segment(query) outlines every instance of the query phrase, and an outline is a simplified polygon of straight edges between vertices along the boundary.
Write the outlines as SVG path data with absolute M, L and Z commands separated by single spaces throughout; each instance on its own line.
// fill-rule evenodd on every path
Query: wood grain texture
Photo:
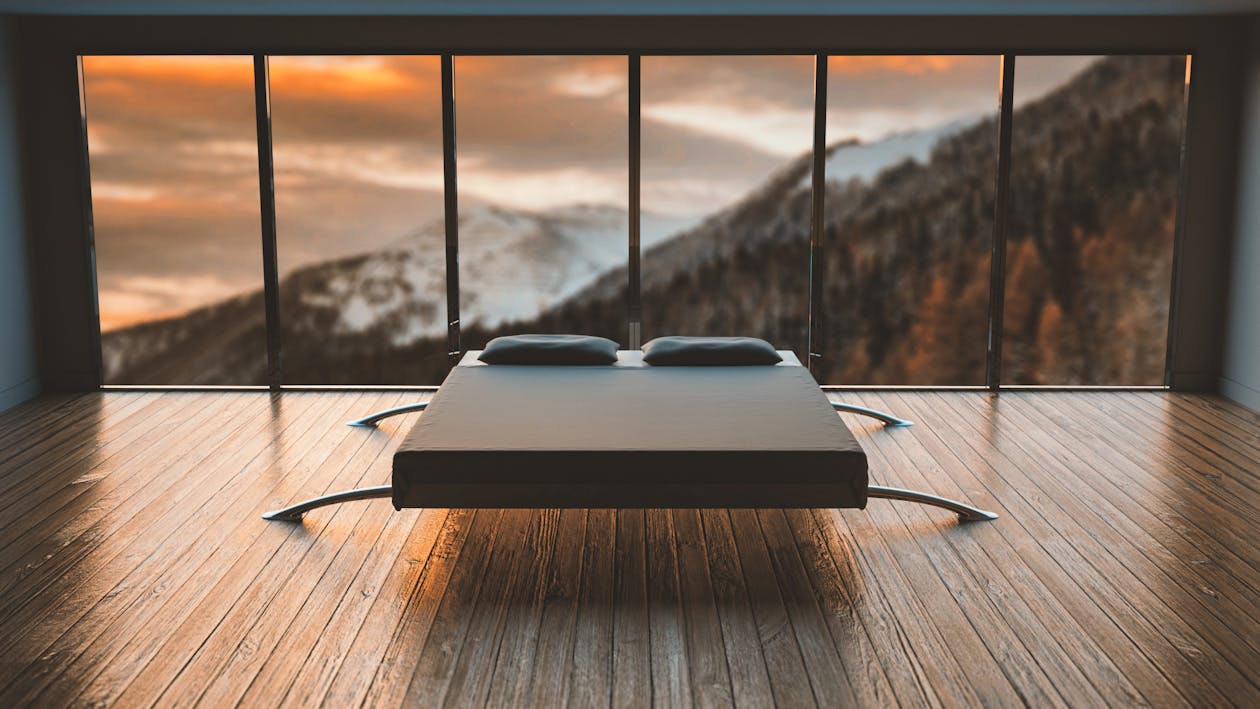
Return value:
M 727 706 L 1257 706 L 1260 699 L 1260 415 L 1218 397 L 1150 392 L 960 392 L 864 391 L 831 396 L 916 420 L 912 428 L 888 429 L 860 416 L 842 415 L 869 453 L 872 483 L 908 487 L 969 501 L 1002 515 L 995 523 L 961 524 L 944 510 L 878 499 L 863 510 L 393 510 L 385 499 L 316 510 L 300 525 L 264 522 L 259 513 L 314 494 L 389 481 L 391 453 L 420 413 L 388 420 L 377 430 L 348 429 L 345 419 L 428 395 L 393 392 L 113 392 L 41 398 L 0 415 L 0 706 Z

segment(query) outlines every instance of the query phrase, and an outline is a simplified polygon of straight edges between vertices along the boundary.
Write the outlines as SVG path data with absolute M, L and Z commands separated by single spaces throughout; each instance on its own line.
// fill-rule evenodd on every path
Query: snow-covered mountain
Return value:
M 892 133 L 878 140 L 864 143 L 856 140 L 848 140 L 835 143 L 829 149 L 825 163 L 825 174 L 828 182 L 846 182 L 855 178 L 869 183 L 884 169 L 907 160 L 927 164 L 932 149 L 941 139 L 959 132 L 973 125 L 980 120 L 982 116 L 973 116 L 944 123 L 930 128 Z M 805 176 L 805 185 L 810 179 L 810 175 Z
M 460 308 L 462 324 L 493 328 L 507 322 L 529 320 L 587 287 L 599 276 L 626 264 L 628 219 L 625 209 L 602 205 L 574 205 L 537 213 L 483 204 L 460 209 Z M 363 354 L 384 348 L 403 348 L 421 340 L 446 336 L 446 278 L 444 222 L 439 218 L 375 251 L 300 267 L 280 279 L 281 311 L 286 343 L 318 342 Z M 182 316 L 104 333 L 102 345 L 106 381 L 149 382 L 223 382 L 227 368 L 256 370 L 262 363 L 257 330 L 263 327 L 261 293 L 251 293 L 200 308 Z M 645 244 L 657 243 L 692 224 L 691 219 L 643 214 L 641 235 Z M 204 341 L 209 332 L 234 343 L 242 358 L 201 356 L 217 348 Z M 177 372 L 167 371 L 166 363 L 176 360 L 198 363 Z
M 542 212 L 530 212 L 489 205 L 479 205 L 460 210 L 460 311 L 462 321 L 493 328 L 504 322 L 529 319 L 574 294 L 601 275 L 626 261 L 627 214 L 623 209 L 602 205 L 575 205 Z M 301 313 L 336 336 L 360 335 L 377 330 L 394 346 L 404 346 L 418 339 L 446 333 L 446 277 L 444 222 L 437 220 L 375 252 L 300 269 L 282 282 L 281 290 L 292 297 L 285 320 Z M 660 241 L 663 234 L 687 224 L 684 220 L 644 215 L 645 240 Z

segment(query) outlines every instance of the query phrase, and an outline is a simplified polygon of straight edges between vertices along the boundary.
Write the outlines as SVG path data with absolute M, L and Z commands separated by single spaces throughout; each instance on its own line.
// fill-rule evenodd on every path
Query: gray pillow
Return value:
M 607 365 L 616 362 L 618 344 L 606 338 L 582 335 L 548 334 L 524 334 L 494 338 L 487 344 L 478 359 L 488 364 L 543 365 Z
M 669 336 L 656 338 L 643 345 L 644 362 L 656 366 L 722 366 L 771 365 L 781 362 L 782 358 L 770 343 L 762 339 L 742 337 L 698 337 Z

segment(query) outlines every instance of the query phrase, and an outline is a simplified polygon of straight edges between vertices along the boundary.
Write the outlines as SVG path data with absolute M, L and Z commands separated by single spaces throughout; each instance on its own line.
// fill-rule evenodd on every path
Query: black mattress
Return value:
M 642 364 L 640 351 L 620 352 L 618 364 L 607 366 L 492 366 L 477 362 L 475 350 L 453 369 L 393 458 L 393 502 L 398 507 L 866 507 L 867 459 L 861 447 L 837 415 L 809 373 L 789 351 L 780 365 L 736 367 L 653 367 Z

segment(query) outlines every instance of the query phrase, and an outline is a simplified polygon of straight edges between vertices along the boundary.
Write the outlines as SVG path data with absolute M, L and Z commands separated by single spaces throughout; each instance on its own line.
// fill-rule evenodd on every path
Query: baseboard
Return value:
M 39 383 L 37 379 L 31 378 L 0 391 L 0 410 L 1 412 L 35 397 L 39 392 Z
M 1248 386 L 1225 377 L 1221 377 L 1219 384 L 1220 391 L 1222 395 L 1255 411 L 1260 412 L 1260 390 Z

